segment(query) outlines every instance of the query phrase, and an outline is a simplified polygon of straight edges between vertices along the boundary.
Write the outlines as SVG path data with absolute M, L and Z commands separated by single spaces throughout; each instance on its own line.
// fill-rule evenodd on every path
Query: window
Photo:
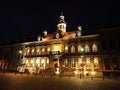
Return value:
M 65 46 L 65 52 L 68 53 L 68 46 Z
M 34 60 L 35 61 L 33 57 L 31 60 L 31 65 L 33 68 L 35 64 Z
M 81 36 L 81 32 L 77 32 L 77 37 L 80 37 Z
M 40 58 L 37 58 L 36 61 L 36 67 L 40 67 Z
M 75 48 L 72 44 L 71 51 L 71 53 L 75 53 Z
M 32 56 L 34 54 L 35 50 L 33 47 L 31 53 L 32 51 Z
M 45 68 L 45 59 L 41 59 L 41 65 L 40 65 L 44 70 Z
M 97 52 L 97 45 L 95 44 L 92 45 L 92 50 L 93 52 Z
M 48 67 L 49 63 L 49 59 L 47 57 L 47 61 L 46 62 Z
M 81 47 L 82 49 L 81 45 L 78 45 L 78 52 L 81 52 Z
M 99 64 L 98 59 L 96 56 L 94 59 L 94 68 L 99 68 Z
M 85 48 L 85 52 L 90 52 L 90 49 L 88 45 L 86 43 Z
M 65 68 L 69 67 L 68 66 L 68 61 L 67 57 L 64 61 Z
M 47 53 L 48 55 L 50 51 L 50 47 L 48 47 L 47 49 Z
M 40 53 L 40 48 L 39 47 L 35 48 L 38 50 L 36 51 L 38 56 Z
M 56 38 L 59 38 L 60 37 L 59 33 L 56 33 Z
M 82 64 L 83 61 L 82 58 L 78 58 L 78 63 L 80 68 L 82 68 L 81 64 Z
M 26 50 L 26 54 L 29 55 L 30 53 L 30 48 L 27 48 Z
M 88 56 L 86 59 L 86 68 L 90 68 L 90 58 Z
M 45 54 L 45 48 L 42 48 L 42 54 Z
M 75 68 L 75 59 L 73 57 L 71 60 L 72 64 L 72 68 Z

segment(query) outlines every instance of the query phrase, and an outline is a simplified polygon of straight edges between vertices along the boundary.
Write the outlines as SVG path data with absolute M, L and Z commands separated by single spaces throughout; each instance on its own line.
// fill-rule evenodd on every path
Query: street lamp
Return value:
M 22 54 L 22 50 L 19 50 L 19 54 Z
M 115 74 L 116 70 L 115 72 L 116 68 L 116 65 L 114 65 L 114 76 L 116 79 L 116 72 Z

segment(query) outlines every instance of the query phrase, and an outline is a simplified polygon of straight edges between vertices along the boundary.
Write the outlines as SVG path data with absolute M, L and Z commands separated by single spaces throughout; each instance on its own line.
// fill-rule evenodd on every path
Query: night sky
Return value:
M 21 38 L 25 37 L 36 36 L 40 34 L 45 30 L 49 31 L 47 32 L 50 33 L 54 33 L 52 32 L 56 31 L 56 26 L 60 16 L 62 12 L 65 17 L 65 21 L 67 22 L 67 31 L 77 30 L 77 26 L 81 25 L 84 33 L 93 32 L 97 32 L 95 31 L 106 26 L 119 26 L 120 24 L 119 3 L 114 0 L 71 0 L 73 1 L 67 0 L 49 0 L 45 2 L 41 2 L 41 0 L 37 0 L 36 2 L 33 0 L 26 1 L 18 0 L 14 1 L 10 0 L 8 2 L 4 0 L 1 2 L 0 3 L 0 43 L 14 41 L 18 40 Z

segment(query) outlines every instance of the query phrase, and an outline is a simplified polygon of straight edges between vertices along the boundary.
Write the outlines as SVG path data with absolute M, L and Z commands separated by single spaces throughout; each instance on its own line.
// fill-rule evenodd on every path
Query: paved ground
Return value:
M 114 80 L 116 79 L 106 79 L 105 77 L 104 81 L 102 78 L 95 78 L 92 80 L 91 78 L 87 78 L 81 79 L 77 77 L 64 77 L 60 78 L 60 76 L 52 76 L 54 77 L 47 76 L 43 76 L 43 77 L 39 75 L 40 76 L 30 75 L 29 76 L 26 74 L 21 75 L 19 74 L 15 75 L 14 73 L 4 73 L 6 74 L 0 73 L 0 90 L 120 90 L 120 79 Z

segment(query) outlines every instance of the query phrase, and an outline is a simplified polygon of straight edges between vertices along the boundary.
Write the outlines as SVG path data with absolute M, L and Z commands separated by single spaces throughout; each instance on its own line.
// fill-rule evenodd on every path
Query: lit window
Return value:
M 75 59 L 73 57 L 71 60 L 72 64 L 72 68 L 75 68 Z
M 49 59 L 47 57 L 46 66 L 49 67 Z
M 92 45 L 92 50 L 93 52 L 97 52 L 97 45 L 95 44 Z
M 86 58 L 86 68 L 90 68 L 90 58 Z
M 47 48 L 47 52 L 49 55 L 50 49 L 50 47 Z
M 34 54 L 34 50 L 35 51 L 33 47 L 32 49 L 32 54 Z
M 86 43 L 85 48 L 85 52 L 90 52 L 90 49 L 88 45 Z
M 41 59 L 41 65 L 39 65 L 45 69 L 45 59 Z
M 37 51 L 37 55 L 40 54 L 40 48 L 38 46 Z
M 33 68 L 35 64 L 34 63 L 34 59 L 32 59 L 31 61 L 31 65 Z
M 73 45 L 71 48 L 71 53 L 75 53 L 75 47 Z
M 82 50 L 81 51 L 82 47 L 81 45 L 78 45 L 78 52 L 79 52 L 83 51 Z
M 83 60 L 82 62 L 82 58 L 78 58 L 78 63 L 80 68 L 82 68 L 81 63 L 82 65 Z
M 99 68 L 99 64 L 98 59 L 96 56 L 94 59 L 94 68 Z
M 59 45 L 54 45 L 54 51 L 60 51 L 60 45 L 58 44 Z
M 80 37 L 81 36 L 81 32 L 77 32 L 77 36 Z
M 67 69 L 68 66 L 68 61 L 67 57 L 64 61 L 64 64 Z
M 58 32 L 56 35 L 56 38 L 59 38 L 60 36 Z
M 68 46 L 65 46 L 65 51 L 67 54 L 68 50 Z
M 46 53 L 45 52 L 45 48 L 42 48 L 42 54 Z
M 25 65 L 28 66 L 29 66 L 29 63 L 27 58 L 25 61 Z
M 37 58 L 36 63 L 36 67 L 40 67 L 40 58 Z
M 30 48 L 27 48 L 27 55 L 31 54 L 30 53 Z

